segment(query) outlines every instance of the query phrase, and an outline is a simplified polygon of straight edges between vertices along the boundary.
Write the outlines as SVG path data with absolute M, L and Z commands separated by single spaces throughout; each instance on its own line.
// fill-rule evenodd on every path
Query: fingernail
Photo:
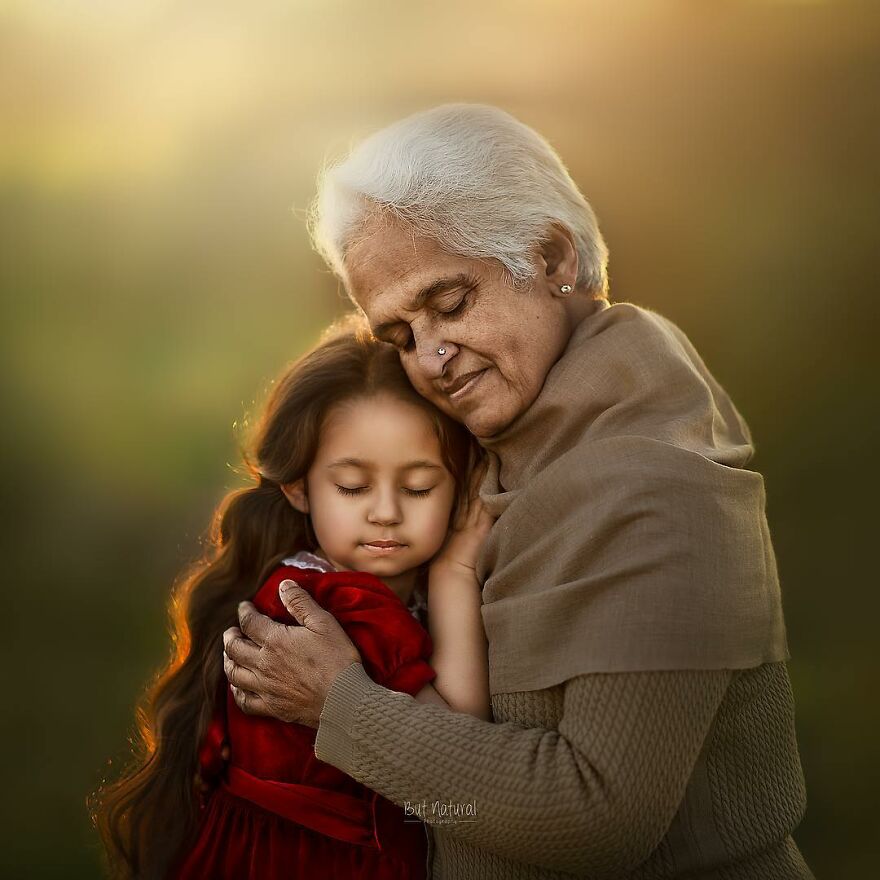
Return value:
M 288 592 L 294 588 L 299 586 L 295 581 L 287 579 L 281 582 L 280 587 L 281 592 Z

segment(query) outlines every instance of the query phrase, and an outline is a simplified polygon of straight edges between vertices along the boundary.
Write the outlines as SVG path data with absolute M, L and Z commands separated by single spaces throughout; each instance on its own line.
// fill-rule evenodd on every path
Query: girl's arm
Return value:
M 449 711 L 453 711 L 451 707 L 436 690 L 433 685 L 429 683 L 422 688 L 419 693 L 415 695 L 414 699 L 419 702 L 439 706 Z
M 435 649 L 430 661 L 437 674 L 435 681 L 416 696 L 417 701 L 444 705 L 452 711 L 469 714 L 484 720 L 492 720 L 488 678 L 488 646 L 481 615 L 481 587 L 475 572 L 477 557 L 494 519 L 484 508 L 476 492 L 483 470 L 477 469 L 472 480 L 470 502 L 457 520 L 445 546 L 430 568 L 428 584 L 428 627 Z
M 428 592 L 428 623 L 434 649 L 430 662 L 438 675 L 433 685 L 439 697 L 454 711 L 473 715 L 484 720 L 492 720 L 488 680 L 488 647 L 481 615 L 481 590 L 473 568 L 467 569 L 440 562 L 430 568 Z

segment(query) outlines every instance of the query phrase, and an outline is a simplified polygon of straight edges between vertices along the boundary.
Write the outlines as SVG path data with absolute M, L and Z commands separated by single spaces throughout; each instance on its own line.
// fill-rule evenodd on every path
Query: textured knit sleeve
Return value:
M 578 675 L 564 684 L 563 716 L 557 730 L 526 728 L 510 722 L 494 724 L 463 714 L 453 713 L 377 686 L 357 663 L 337 676 L 325 702 L 315 745 L 315 754 L 393 801 L 476 803 L 476 821 L 443 824 L 443 832 L 507 858 L 595 878 L 625 873 L 647 859 L 664 836 L 681 801 L 693 767 L 728 684 L 730 673 L 724 669 Z

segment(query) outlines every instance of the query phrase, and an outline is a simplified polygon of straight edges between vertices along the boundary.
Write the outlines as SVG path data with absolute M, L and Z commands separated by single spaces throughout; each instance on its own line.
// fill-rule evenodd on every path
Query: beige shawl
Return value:
M 490 681 L 492 693 L 546 688 L 582 673 L 674 669 L 746 668 L 789 657 L 774 555 L 765 514 L 765 496 L 762 475 L 744 468 L 754 452 L 747 425 L 681 330 L 660 315 L 628 303 L 616 303 L 591 314 L 577 326 L 561 359 L 553 366 L 535 403 L 503 432 L 483 443 L 491 462 L 480 496 L 498 518 L 479 560 L 478 572 L 484 585 L 482 614 L 490 646 Z

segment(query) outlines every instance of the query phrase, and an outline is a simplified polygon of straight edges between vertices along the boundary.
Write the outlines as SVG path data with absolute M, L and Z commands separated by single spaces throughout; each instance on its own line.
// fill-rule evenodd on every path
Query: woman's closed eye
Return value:
M 408 352 L 414 350 L 414 337 L 408 325 L 403 325 L 397 330 L 384 336 L 384 341 L 386 341 L 402 352 Z
M 474 289 L 473 287 L 465 291 L 450 307 L 444 308 L 435 308 L 434 311 L 445 318 L 451 318 L 456 317 L 463 313 L 469 304 L 471 295 Z
M 455 319 L 464 314 L 470 304 L 475 287 L 471 287 L 447 308 L 442 308 L 434 306 L 432 310 L 434 314 L 442 319 Z M 402 352 L 412 352 L 415 348 L 414 336 L 409 326 L 402 323 L 399 328 L 388 334 L 383 334 L 383 338 Z
M 437 313 L 445 317 L 452 317 L 457 315 L 463 311 L 466 304 L 466 300 L 463 296 L 453 307 L 444 309 L 436 309 Z

